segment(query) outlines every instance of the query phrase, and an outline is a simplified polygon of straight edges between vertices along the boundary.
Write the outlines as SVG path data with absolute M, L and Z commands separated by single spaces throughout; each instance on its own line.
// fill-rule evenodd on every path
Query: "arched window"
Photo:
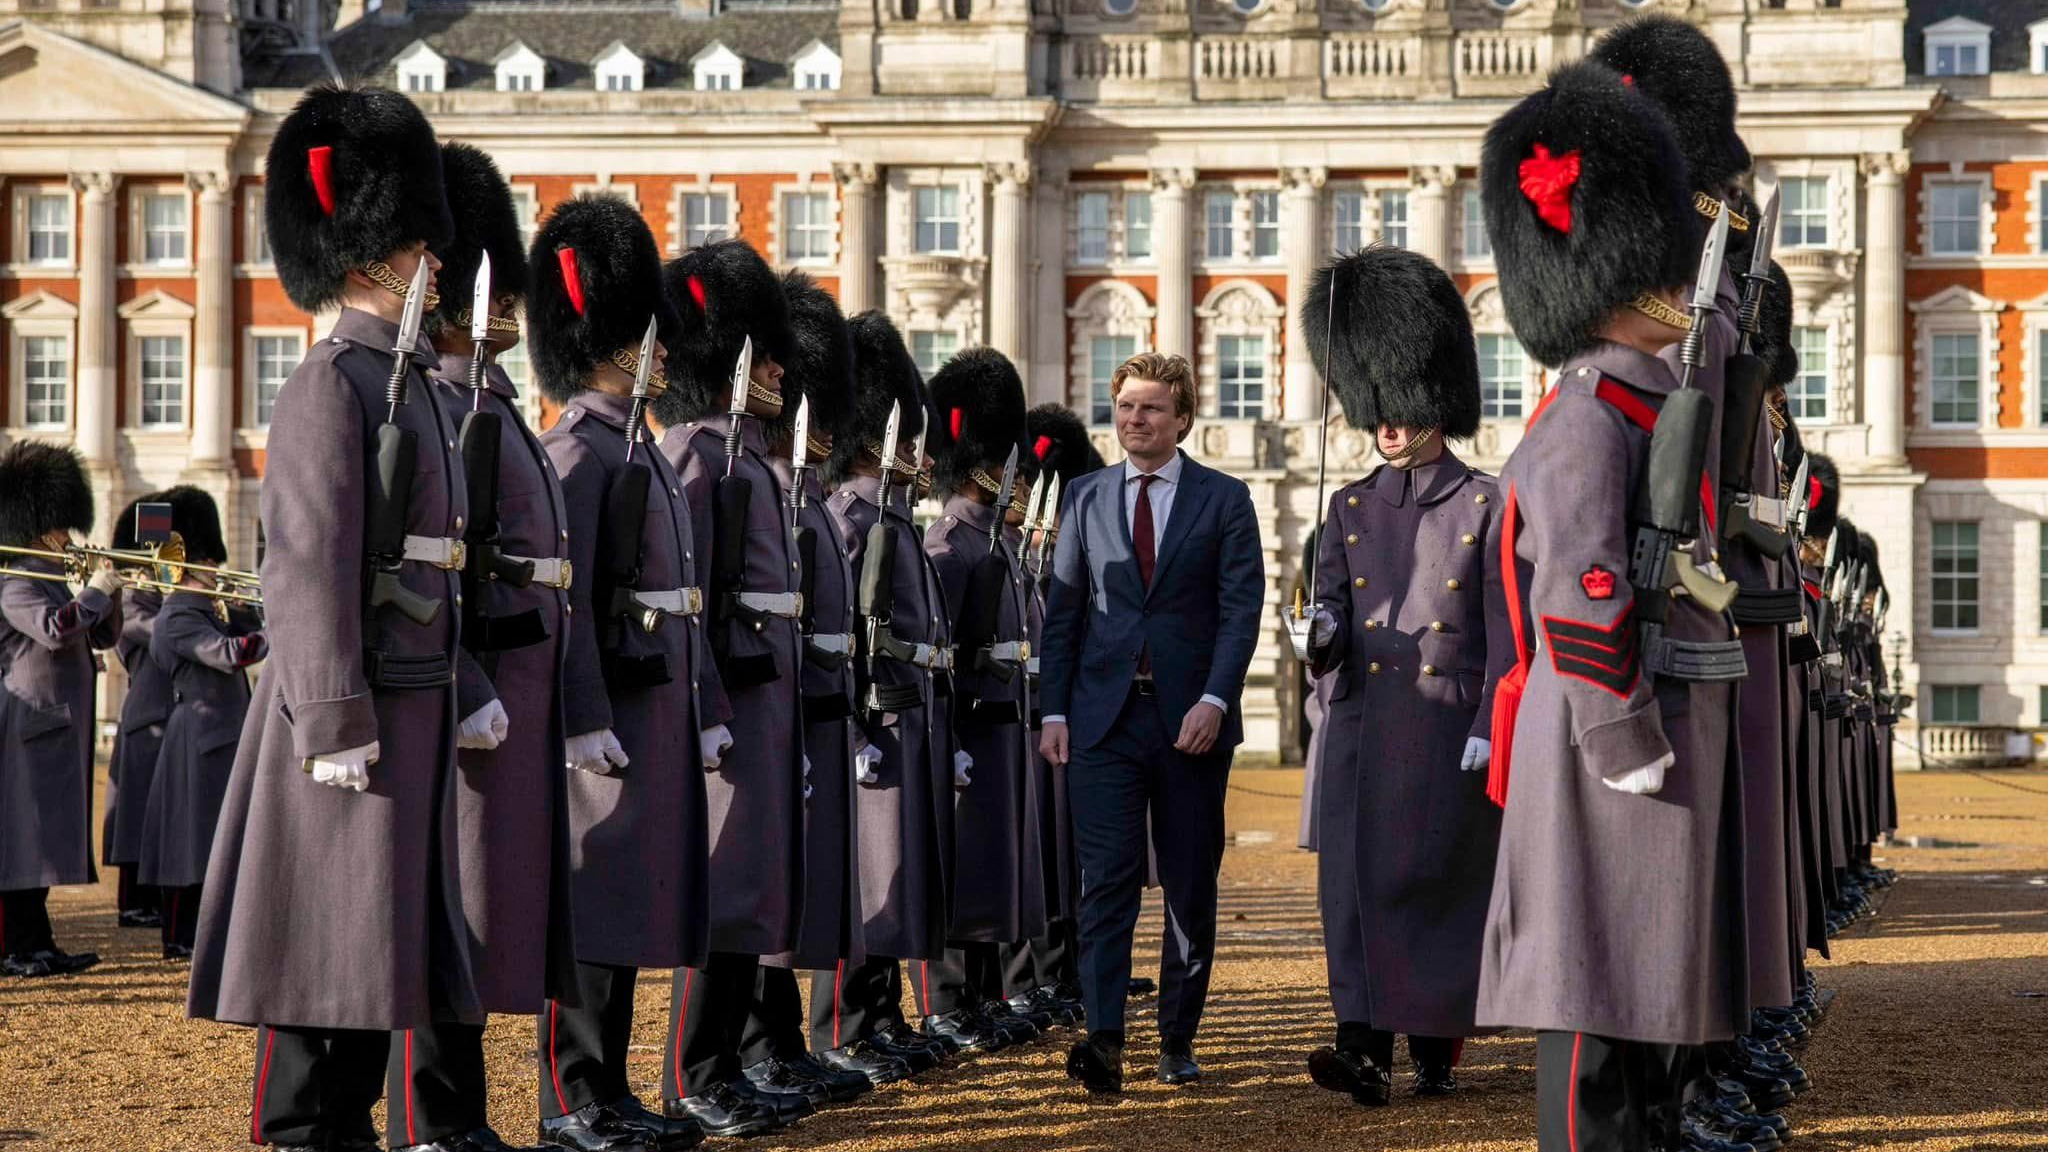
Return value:
M 1067 311 L 1071 332 L 1068 405 L 1092 424 L 1112 423 L 1111 377 L 1118 366 L 1137 352 L 1151 350 L 1156 307 L 1133 285 L 1119 280 L 1102 280 L 1086 288 Z
M 1202 415 L 1223 419 L 1265 419 L 1280 412 L 1278 393 L 1281 333 L 1285 318 L 1284 307 L 1263 284 L 1238 278 L 1218 285 L 1196 310 L 1200 326 L 1199 365 Z

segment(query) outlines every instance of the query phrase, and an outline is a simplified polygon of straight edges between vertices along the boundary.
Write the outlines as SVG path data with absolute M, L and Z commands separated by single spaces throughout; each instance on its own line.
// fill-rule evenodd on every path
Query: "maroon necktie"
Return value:
M 1140 474 L 1134 516 L 1133 535 L 1141 581 L 1149 591 L 1156 564 L 1153 511 L 1149 498 L 1149 487 L 1157 477 L 1149 474 Z M 1142 676 L 1150 676 L 1149 644 L 1141 649 L 1137 673 Z

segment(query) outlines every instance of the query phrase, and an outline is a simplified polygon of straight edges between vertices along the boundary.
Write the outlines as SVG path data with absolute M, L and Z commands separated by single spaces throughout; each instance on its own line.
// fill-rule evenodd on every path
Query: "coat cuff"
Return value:
M 364 747 L 378 741 L 378 727 L 371 694 L 366 692 L 337 699 L 303 702 L 291 709 L 294 752 L 302 761 L 342 751 Z
M 1587 768 L 1603 778 L 1617 777 L 1656 761 L 1673 752 L 1663 727 L 1661 711 L 1653 694 L 1642 707 L 1615 720 L 1587 730 L 1579 738 L 1583 760 Z
M 602 677 L 581 681 L 565 681 L 562 691 L 565 731 L 578 734 L 613 728 L 613 718 L 608 692 Z
M 97 589 L 88 586 L 84 588 L 74 597 L 74 601 L 84 609 L 92 613 L 95 619 L 102 619 L 106 617 L 112 606 L 111 598 Z

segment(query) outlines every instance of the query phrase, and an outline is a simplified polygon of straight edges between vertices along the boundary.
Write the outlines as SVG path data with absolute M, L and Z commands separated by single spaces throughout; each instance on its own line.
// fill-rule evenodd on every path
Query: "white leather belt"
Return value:
M 854 638 L 850 633 L 839 633 L 835 634 L 814 634 L 808 638 L 808 644 L 822 652 L 838 655 L 847 655 L 852 653 Z
M 532 564 L 532 582 L 548 588 L 560 590 L 568 588 L 572 582 L 572 564 L 567 558 L 531 558 L 508 555 L 504 558 L 515 563 Z
M 785 618 L 796 618 L 802 615 L 803 604 L 801 592 L 763 593 L 742 591 L 736 594 L 738 603 L 753 611 L 766 613 Z
M 466 561 L 466 550 L 463 542 L 460 538 L 430 537 L 407 535 L 404 539 L 402 556 L 405 561 L 424 563 L 445 570 L 463 569 Z
M 1777 528 L 1784 528 L 1787 523 L 1787 502 L 1782 499 L 1757 495 L 1751 497 L 1751 516 L 1753 520 Z
M 633 600 L 641 606 L 675 616 L 696 616 L 702 611 L 703 601 L 701 589 L 696 587 L 685 587 L 677 589 L 660 591 L 637 591 L 633 593 Z
M 951 671 L 953 667 L 953 650 L 949 647 L 936 647 L 927 643 L 912 644 L 914 652 L 913 662 L 918 666 L 938 671 Z
M 1041 658 L 1035 655 L 1028 658 L 1025 662 L 1026 670 L 1028 674 L 1035 676 L 1040 674 L 1040 664 Z
M 1012 663 L 1022 662 L 1030 658 L 1030 645 L 1028 641 L 1008 641 L 991 644 L 989 648 L 990 659 Z

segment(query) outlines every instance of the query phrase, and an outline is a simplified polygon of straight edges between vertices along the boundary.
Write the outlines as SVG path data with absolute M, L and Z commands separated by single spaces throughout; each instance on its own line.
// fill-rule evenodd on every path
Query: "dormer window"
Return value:
M 1924 32 L 1925 51 L 1924 74 L 1931 76 L 1951 76 L 1982 75 L 1989 71 L 1991 26 L 1960 16 L 1955 16 L 1928 26 Z
M 644 60 L 621 42 L 615 41 L 592 61 L 596 89 L 600 91 L 623 92 L 641 91 L 644 87 L 645 65 Z
M 546 64 L 542 56 L 522 42 L 516 41 L 493 59 L 497 90 L 503 92 L 536 92 L 544 89 Z
M 840 56 L 829 46 L 818 40 L 813 40 L 792 59 L 792 72 L 796 89 L 806 91 L 831 91 L 840 88 L 842 65 Z
M 695 89 L 699 91 L 736 91 L 743 87 L 744 62 L 740 56 L 721 42 L 715 41 L 691 58 Z
M 398 89 L 408 93 L 444 92 L 446 85 L 447 61 L 423 40 L 416 40 L 396 57 L 394 62 Z

